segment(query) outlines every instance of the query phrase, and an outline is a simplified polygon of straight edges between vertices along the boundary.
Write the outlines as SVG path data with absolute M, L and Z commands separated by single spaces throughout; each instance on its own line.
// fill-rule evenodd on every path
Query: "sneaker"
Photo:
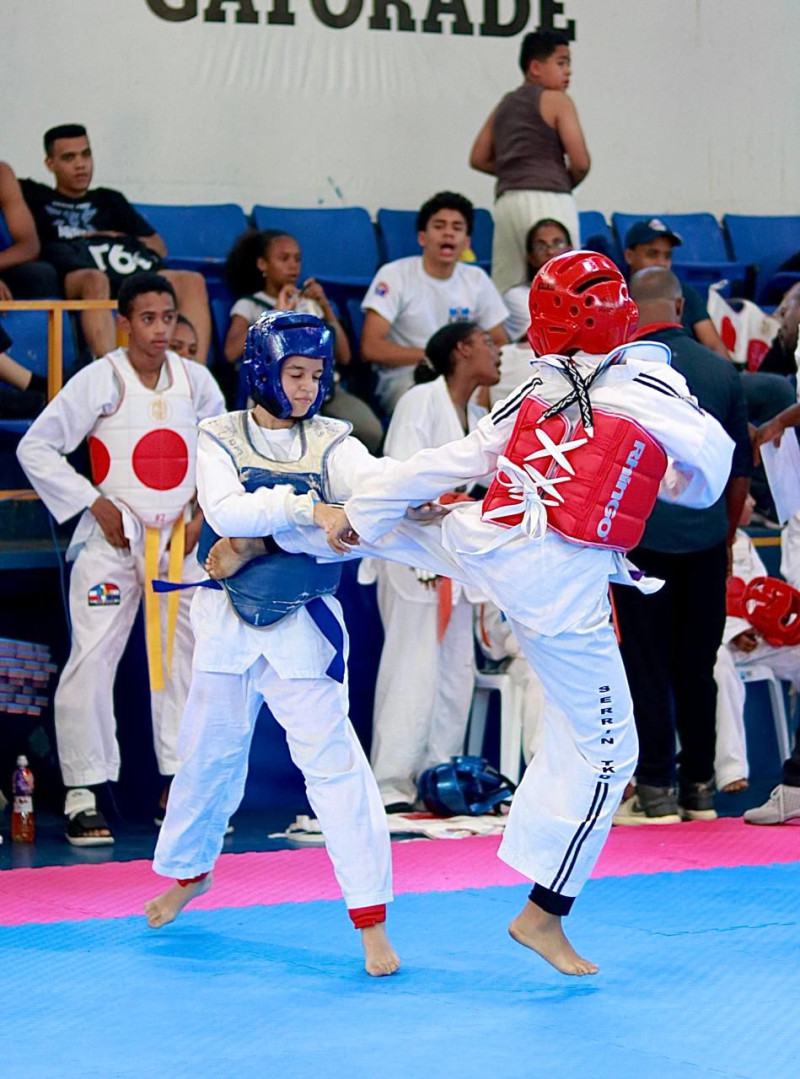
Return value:
M 679 797 L 679 811 L 683 820 L 715 820 L 718 816 L 714 808 L 715 783 L 713 778 L 705 783 L 681 783 Z
M 653 787 L 640 783 L 633 794 L 622 802 L 612 819 L 614 825 L 643 825 L 676 824 L 681 822 L 674 787 Z
M 772 825 L 779 824 L 791 819 L 800 818 L 800 787 L 791 786 L 780 784 L 774 788 L 767 802 L 760 806 L 749 809 L 744 814 L 744 820 L 748 823 L 762 825 Z

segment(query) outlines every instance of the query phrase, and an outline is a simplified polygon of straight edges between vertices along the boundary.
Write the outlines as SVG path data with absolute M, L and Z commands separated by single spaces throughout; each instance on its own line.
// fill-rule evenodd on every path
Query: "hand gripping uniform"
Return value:
M 543 742 L 516 793 L 499 856 L 536 882 L 531 898 L 551 914 L 566 914 L 593 867 L 638 754 L 631 701 L 610 618 L 608 584 L 611 579 L 651 592 L 660 583 L 643 579 L 623 554 L 636 542 L 655 495 L 691 506 L 708 506 L 720 496 L 729 474 L 732 443 L 717 422 L 698 408 L 680 375 L 669 367 L 657 345 L 616 350 L 628 334 L 636 314 L 619 271 L 608 259 L 588 252 L 570 252 L 549 261 L 536 277 L 531 290 L 531 344 L 542 357 L 532 364 L 532 376 L 461 441 L 419 453 L 367 480 L 345 506 L 350 522 L 362 538 L 361 553 L 392 549 L 389 532 L 409 504 L 421 502 L 490 470 L 496 477 L 483 505 L 456 507 L 441 526 L 442 545 L 459 567 L 455 575 L 480 586 L 505 613 L 528 661 L 542 680 L 549 703 Z
M 54 712 L 62 776 L 67 787 L 85 787 L 118 780 L 120 762 L 112 694 L 114 677 L 144 593 L 146 606 L 154 744 L 160 773 L 171 776 L 177 768 L 177 731 L 189 685 L 193 644 L 188 605 L 176 596 L 167 603 L 166 625 L 161 625 L 160 603 L 145 583 L 160 573 L 189 580 L 202 577 L 193 555 L 183 558 L 184 523 L 195 488 L 196 423 L 222 411 L 225 401 L 208 370 L 167 351 L 155 390 L 143 386 L 124 349 L 118 349 L 77 373 L 50 403 L 20 443 L 17 455 L 36 490 L 59 523 L 83 511 L 66 556 L 73 564 L 70 580 L 71 653 L 56 689 Z M 121 513 L 129 550 L 111 546 L 89 509 L 100 494 L 114 502 Z M 87 437 L 89 443 L 92 481 L 76 472 L 65 458 Z
M 373 775 L 348 717 L 346 670 L 347 639 L 339 603 L 331 595 L 338 582 L 339 566 L 318 564 L 313 558 L 272 553 L 252 560 L 219 590 L 198 589 L 191 606 L 196 639 L 192 683 L 181 730 L 182 764 L 174 781 L 153 864 L 158 874 L 188 881 L 210 871 L 220 851 L 227 822 L 242 798 L 254 725 L 263 702 L 285 731 L 292 759 L 304 774 L 308 798 L 325 835 L 326 845 L 351 916 L 359 928 L 383 919 L 383 905 L 391 899 L 391 863 L 387 823 Z M 332 368 L 332 337 L 324 323 L 312 316 L 277 311 L 263 316 L 250 328 L 244 362 L 253 399 L 277 419 L 292 416 L 292 406 L 281 389 L 280 374 L 285 358 L 296 355 L 322 359 L 325 365 L 316 400 L 303 419 L 284 429 L 263 428 L 246 411 L 228 414 L 201 425 L 198 447 L 198 497 L 209 527 L 198 548 L 201 559 L 217 537 L 278 537 L 291 526 L 312 524 L 315 500 L 342 498 L 367 451 L 349 435 L 349 424 L 315 415 L 325 393 Z

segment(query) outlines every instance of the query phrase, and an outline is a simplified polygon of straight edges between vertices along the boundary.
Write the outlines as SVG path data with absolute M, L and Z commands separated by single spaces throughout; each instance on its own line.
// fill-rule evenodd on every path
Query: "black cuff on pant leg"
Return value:
M 569 914 L 575 898 L 561 895 L 536 883 L 530 893 L 529 899 L 546 912 L 558 916 L 565 916 Z

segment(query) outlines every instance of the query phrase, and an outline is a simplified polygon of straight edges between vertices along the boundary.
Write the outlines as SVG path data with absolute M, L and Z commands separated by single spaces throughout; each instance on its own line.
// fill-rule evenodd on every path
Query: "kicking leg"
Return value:
M 213 580 L 218 580 L 232 576 L 248 562 L 254 558 L 265 554 L 264 540 L 260 538 L 222 538 L 212 546 L 204 563 L 204 569 Z

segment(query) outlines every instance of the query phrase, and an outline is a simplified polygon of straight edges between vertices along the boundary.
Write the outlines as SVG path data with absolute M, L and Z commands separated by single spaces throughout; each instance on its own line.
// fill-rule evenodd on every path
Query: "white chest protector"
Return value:
M 160 529 L 172 524 L 179 517 L 194 494 L 197 429 L 198 420 L 189 379 L 182 360 L 173 353 L 166 353 L 164 389 L 150 389 L 144 386 L 130 362 L 125 349 L 118 349 L 108 356 L 122 387 L 119 403 L 114 413 L 98 419 L 88 440 L 93 481 L 103 494 L 122 503 L 147 526 Z

